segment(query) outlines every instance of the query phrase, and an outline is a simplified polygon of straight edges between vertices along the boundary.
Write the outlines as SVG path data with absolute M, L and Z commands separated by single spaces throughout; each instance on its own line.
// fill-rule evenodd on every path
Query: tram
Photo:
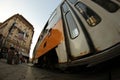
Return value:
M 60 68 L 76 66 L 83 65 L 92 66 L 97 64 L 111 59 L 116 57 L 120 55 L 120 0 L 63 0 L 60 5 L 56 8 L 48 20 L 41 33 L 39 37 L 33 52 L 34 57 L 33 58 L 33 62 L 37 64 L 42 67 L 60 67 Z

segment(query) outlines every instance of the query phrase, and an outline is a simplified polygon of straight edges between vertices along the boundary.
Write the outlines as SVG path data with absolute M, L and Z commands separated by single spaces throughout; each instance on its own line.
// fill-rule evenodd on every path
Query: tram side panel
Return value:
M 40 45 L 36 50 L 35 58 L 37 59 L 38 58 L 47 53 L 52 49 L 54 49 L 56 52 L 58 59 L 58 64 L 63 65 L 61 64 L 65 64 L 66 68 L 68 66 L 74 66 L 88 64 L 95 64 L 103 61 L 108 60 L 114 57 L 119 55 L 120 51 L 120 28 L 119 21 L 120 21 L 118 16 L 120 16 L 120 11 L 119 7 L 115 12 L 110 13 L 112 12 L 107 11 L 99 5 L 94 2 L 92 2 L 96 0 L 91 0 L 87 1 L 83 0 L 74 0 L 77 2 L 73 3 L 69 2 L 72 0 L 65 0 L 67 1 L 63 1 L 63 2 L 57 9 L 60 18 L 59 19 L 55 24 L 56 25 L 51 26 L 52 28 L 42 37 L 45 37 L 41 40 Z M 50 26 L 49 23 L 48 26 Z
M 41 40 L 43 41 L 41 42 L 39 48 L 37 50 L 37 54 L 36 52 L 35 58 L 37 58 L 42 55 L 49 51 L 51 49 L 55 47 L 59 44 L 60 44 L 61 40 L 63 40 L 63 36 L 61 32 L 59 32 L 61 31 L 56 28 L 60 25 L 61 25 L 61 19 L 54 27 L 50 32 L 49 35 L 48 35 L 43 39 L 45 40 Z
M 81 24 L 80 21 L 82 22 L 82 26 L 80 26 L 84 32 L 84 34 L 86 38 L 86 40 L 89 39 L 88 41 L 89 47 L 90 49 L 94 49 L 92 50 L 91 50 L 93 54 L 90 55 L 86 57 L 82 58 L 78 58 L 78 59 L 71 62 L 71 65 L 73 62 L 73 65 L 80 65 L 80 63 L 87 64 L 93 64 L 108 60 L 115 57 L 119 55 L 120 51 L 120 27 L 119 23 L 120 19 L 118 16 L 120 16 L 120 6 L 115 3 L 111 5 L 118 5 L 109 7 L 115 10 L 112 10 L 108 11 L 102 7 L 98 4 L 92 1 L 97 1 L 95 0 L 91 0 L 87 1 L 83 0 L 79 0 L 74 3 L 69 2 L 72 0 L 67 0 L 67 3 L 71 10 L 71 11 L 75 16 L 77 20 L 75 21 L 79 21 L 79 24 Z M 74 51 L 76 49 L 72 48 L 71 49 L 71 55 L 73 55 L 73 57 L 76 57 Z M 108 1 L 108 5 L 110 2 L 110 6 L 113 2 L 109 1 L 111 2 Z M 85 34 L 87 33 L 88 35 Z M 91 45 L 92 42 L 92 47 Z M 84 30 L 83 28 L 84 26 Z M 79 43 L 78 41 L 77 43 Z M 114 9 L 115 8 L 117 9 Z

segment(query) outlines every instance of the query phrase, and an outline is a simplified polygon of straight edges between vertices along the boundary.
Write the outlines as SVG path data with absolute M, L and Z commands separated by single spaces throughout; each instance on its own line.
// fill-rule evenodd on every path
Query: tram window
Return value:
M 47 30 L 48 28 L 48 32 L 53 26 L 54 28 L 54 26 L 57 22 L 59 19 L 59 17 L 56 10 L 52 13 L 52 14 L 50 18 L 49 19 L 48 24 L 46 28 Z
M 68 0 L 73 4 L 75 4 L 77 1 L 78 0 Z
M 49 20 L 50 23 L 56 15 L 57 14 L 56 11 L 56 9 L 52 14 Z
M 120 2 L 120 0 L 116 0 L 119 2 Z
M 69 11 L 69 9 L 66 4 L 65 2 L 62 6 L 64 14 L 65 13 L 68 11 Z
M 70 33 L 71 38 L 74 38 L 78 36 L 79 35 L 79 31 L 78 30 L 77 25 L 71 13 L 69 12 L 65 15 L 67 22 Z
M 110 0 L 91 0 L 96 3 L 105 9 L 110 12 L 115 12 L 119 9 L 119 5 L 118 5 Z
M 98 24 L 101 20 L 99 16 L 92 10 L 87 6 L 84 4 L 80 2 L 75 5 L 75 6 L 79 11 L 82 16 L 83 16 L 86 21 L 90 26 L 94 26 Z

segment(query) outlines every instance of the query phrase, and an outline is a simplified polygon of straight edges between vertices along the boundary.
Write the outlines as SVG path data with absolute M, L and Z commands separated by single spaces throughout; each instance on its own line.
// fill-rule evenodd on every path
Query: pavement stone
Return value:
M 110 70 L 112 72 L 108 73 L 110 72 L 108 71 L 104 71 L 105 69 L 104 70 L 99 72 L 100 71 L 96 72 L 92 71 L 93 72 L 86 72 L 74 73 L 76 72 L 70 73 L 64 73 L 59 71 L 53 70 L 44 69 L 35 67 L 33 67 L 33 64 L 29 63 L 30 64 L 22 63 L 24 64 L 13 65 L 7 64 L 5 59 L 1 59 L 0 62 L 0 80 L 120 80 L 120 68 L 118 67 L 114 69 Z

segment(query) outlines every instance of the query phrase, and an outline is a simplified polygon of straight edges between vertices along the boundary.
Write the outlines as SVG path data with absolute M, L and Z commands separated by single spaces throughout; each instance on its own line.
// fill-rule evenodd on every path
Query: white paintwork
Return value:
M 58 58 L 58 61 L 59 63 L 63 63 L 67 62 L 67 54 L 65 46 L 65 42 L 62 42 L 61 44 L 57 46 L 56 50 Z

